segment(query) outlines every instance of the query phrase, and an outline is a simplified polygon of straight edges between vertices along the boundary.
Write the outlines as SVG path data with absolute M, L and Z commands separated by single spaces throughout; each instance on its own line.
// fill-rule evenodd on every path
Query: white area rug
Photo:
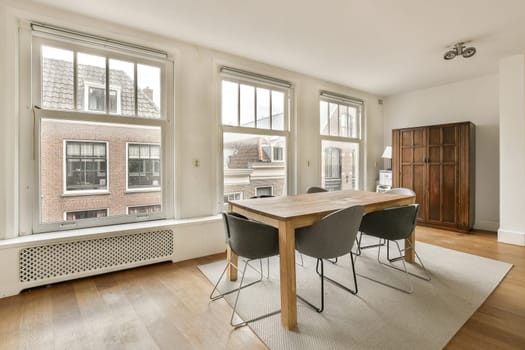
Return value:
M 425 265 L 432 275 L 432 280 L 428 282 L 411 277 L 415 292 L 409 295 L 373 282 L 358 276 L 359 294 L 353 295 L 328 282 L 325 283 L 325 311 L 319 314 L 298 300 L 298 328 L 294 331 L 285 330 L 281 325 L 280 314 L 252 323 L 248 325 L 270 349 L 433 349 L 442 349 L 497 286 L 511 268 L 511 264 L 484 258 L 418 242 L 416 248 Z M 279 257 L 273 257 L 270 263 L 270 278 L 241 291 L 238 308 L 239 317 L 248 319 L 280 308 L 279 287 Z M 356 263 L 356 273 L 374 277 L 401 287 L 407 284 L 403 273 L 379 265 L 376 259 L 377 249 L 366 249 Z M 320 304 L 320 279 L 315 272 L 315 260 L 304 256 L 304 267 L 297 265 L 297 293 L 318 305 Z M 325 274 L 351 287 L 352 277 L 349 256 L 345 256 L 335 265 L 325 262 Z M 212 283 L 216 282 L 226 263 L 222 261 L 198 267 Z M 220 285 L 220 290 L 225 291 L 235 287 L 239 282 L 224 281 Z M 252 281 L 259 276 L 249 268 L 246 282 Z M 235 293 L 225 299 L 233 306 Z

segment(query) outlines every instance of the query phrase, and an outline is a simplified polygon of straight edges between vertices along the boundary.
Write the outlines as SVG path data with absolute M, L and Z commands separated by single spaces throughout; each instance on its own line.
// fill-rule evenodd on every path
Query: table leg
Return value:
M 227 272 L 227 275 L 230 281 L 236 281 L 238 276 L 238 270 L 233 267 L 229 264 Z M 227 261 L 231 261 L 235 266 L 238 266 L 238 256 L 233 252 L 229 246 L 227 248 Z
M 415 252 L 413 248 L 414 246 L 415 248 L 415 229 L 405 240 L 405 252 L 404 250 L 405 261 L 409 263 L 414 263 L 415 259 Z
M 297 325 L 297 313 L 296 290 L 295 252 L 295 228 L 288 222 L 284 221 L 279 223 L 279 238 L 280 260 L 280 277 L 281 299 L 281 320 L 284 327 L 288 329 L 295 329 Z

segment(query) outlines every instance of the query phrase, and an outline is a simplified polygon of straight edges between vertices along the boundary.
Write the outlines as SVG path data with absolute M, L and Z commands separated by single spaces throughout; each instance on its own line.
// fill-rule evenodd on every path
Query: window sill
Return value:
M 213 222 L 223 220 L 219 214 L 212 216 L 200 217 L 185 219 L 168 219 L 147 221 L 134 223 L 95 227 L 93 228 L 73 229 L 65 231 L 61 231 L 42 233 L 36 233 L 31 235 L 4 240 L 0 240 L 0 250 L 20 247 L 33 246 L 36 244 L 47 244 L 60 243 L 69 241 L 73 241 L 81 239 L 90 239 L 103 238 L 109 236 L 115 236 L 148 230 L 163 229 L 173 228 L 179 226 L 192 225 L 196 224 Z
M 126 189 L 125 193 L 136 193 L 153 192 L 161 192 L 161 188 L 159 187 L 153 187 L 149 188 Z
M 61 195 L 63 197 L 69 197 L 86 196 L 105 195 L 109 195 L 112 193 L 108 191 L 74 191 L 76 192 L 70 191 L 72 192 L 66 192 Z

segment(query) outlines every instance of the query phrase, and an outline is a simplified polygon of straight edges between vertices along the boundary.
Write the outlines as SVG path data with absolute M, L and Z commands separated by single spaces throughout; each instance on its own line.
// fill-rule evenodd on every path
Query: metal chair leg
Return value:
M 324 267 L 322 259 L 317 259 L 316 267 L 316 271 L 318 270 L 319 264 L 320 262 L 321 270 L 321 274 L 320 272 L 321 280 L 321 307 L 318 307 L 313 304 L 298 294 L 297 293 L 297 298 L 305 303 L 311 307 L 316 311 L 319 313 L 323 312 L 324 308 Z
M 361 243 L 363 234 L 362 232 L 358 232 L 358 234 L 359 238 L 356 237 L 357 246 L 356 251 L 357 251 L 356 255 L 360 256 L 362 252 L 363 249 L 367 249 L 382 246 L 384 246 L 385 243 L 380 239 L 378 244 L 373 244 L 365 246 L 361 246 Z
M 281 312 L 281 310 L 277 310 L 248 320 L 236 323 L 233 322 L 235 315 L 237 311 L 237 306 L 240 294 L 240 290 L 248 285 L 244 286 L 242 285 L 244 280 L 246 269 L 250 260 L 248 260 L 244 267 L 241 279 L 239 288 L 237 289 L 237 293 L 234 304 L 230 321 L 231 326 L 235 328 L 236 329 L 244 326 L 251 322 L 253 322 L 273 315 L 277 314 Z
M 411 281 L 409 275 L 419 278 L 426 281 L 430 281 L 431 277 L 429 272 L 424 266 L 419 256 L 415 250 L 414 251 L 417 258 L 420 264 L 424 270 L 428 277 L 425 277 L 409 272 L 404 259 L 398 259 L 402 261 L 403 269 L 388 263 L 381 261 L 380 256 L 381 247 L 379 247 L 378 252 L 377 258 L 378 262 L 382 265 L 396 270 L 405 273 L 406 278 L 409 289 L 405 289 L 388 284 L 370 277 L 359 274 L 362 277 L 372 281 L 383 285 L 400 291 L 409 294 L 413 293 L 413 286 Z M 401 257 L 402 253 L 398 242 L 394 241 Z M 398 260 L 397 258 L 392 260 Z M 388 240 L 387 245 L 388 247 Z
M 235 292 L 239 290 L 240 288 L 236 288 L 226 292 L 213 296 L 214 292 L 216 291 L 219 284 L 227 270 L 230 265 L 238 271 L 239 271 L 239 268 L 234 264 L 230 261 L 228 261 L 228 262 L 216 283 L 212 291 L 209 296 L 210 300 L 214 301 L 224 297 L 224 296 Z M 249 261 L 245 261 L 245 268 L 248 266 L 254 270 L 261 273 L 261 278 L 244 286 L 241 288 L 245 288 L 257 283 L 261 282 L 263 278 L 262 265 L 262 260 L 261 263 L 261 270 L 259 271 L 249 264 Z

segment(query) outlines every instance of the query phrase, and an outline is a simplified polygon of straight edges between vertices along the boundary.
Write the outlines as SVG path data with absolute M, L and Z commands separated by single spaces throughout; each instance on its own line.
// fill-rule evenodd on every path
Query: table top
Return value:
M 280 220 L 285 220 L 302 216 L 306 216 L 314 214 L 326 215 L 334 211 L 344 208 L 356 205 L 363 205 L 365 208 L 365 212 L 369 212 L 382 209 L 386 207 L 404 205 L 413 203 L 415 196 L 347 190 L 342 191 L 323 192 L 290 196 L 270 197 L 228 201 L 231 205 Z

